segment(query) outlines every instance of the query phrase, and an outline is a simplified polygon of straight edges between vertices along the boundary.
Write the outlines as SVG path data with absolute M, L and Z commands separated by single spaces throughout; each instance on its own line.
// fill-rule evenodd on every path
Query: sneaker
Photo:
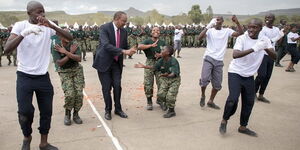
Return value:
M 207 103 L 207 106 L 214 109 L 218 109 L 219 110 L 221 108 L 214 103 Z
M 205 96 L 203 97 L 201 97 L 200 102 L 200 106 L 203 107 L 205 106 Z
M 219 129 L 220 134 L 224 135 L 226 133 L 227 127 L 227 123 L 221 123 Z
M 264 97 L 257 97 L 257 100 L 265 103 L 270 103 L 270 101 Z
M 58 150 L 58 148 L 50 144 L 47 144 L 47 145 L 43 147 L 39 147 L 40 150 Z
M 253 137 L 257 137 L 257 134 L 253 131 L 247 128 L 243 130 L 242 131 L 239 127 L 238 132 L 240 133 L 248 135 Z
M 23 142 L 21 150 L 30 150 L 30 146 L 31 140 L 23 140 Z
M 278 67 L 283 67 L 280 63 L 276 63 L 275 66 Z

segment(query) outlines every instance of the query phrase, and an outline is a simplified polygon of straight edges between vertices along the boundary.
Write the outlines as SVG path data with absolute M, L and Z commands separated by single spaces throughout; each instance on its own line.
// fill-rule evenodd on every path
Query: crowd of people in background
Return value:
M 58 22 L 46 20 L 43 4 L 32 0 L 27 6 L 29 19 L 16 23 L 14 27 L 10 27 L 0 31 L 0 57 L 5 53 L 8 59 L 8 65 L 14 64 L 17 68 L 17 94 L 19 122 L 24 136 L 22 150 L 29 150 L 30 147 L 34 109 L 32 102 L 33 93 L 37 94 L 37 99 L 40 110 L 40 126 L 41 142 L 39 146 L 40 150 L 57 150 L 58 148 L 49 144 L 47 139 L 51 121 L 54 90 L 48 72 L 48 67 L 50 60 L 50 49 L 56 69 L 60 77 L 62 88 L 65 95 L 65 112 L 64 125 L 71 125 L 71 114 L 73 110 L 73 121 L 77 124 L 84 123 L 78 115 L 83 103 L 83 89 L 85 85 L 83 69 L 79 62 L 86 61 L 86 52 L 93 52 L 93 63 L 92 67 L 96 69 L 101 84 L 103 97 L 105 104 L 105 120 L 111 120 L 112 103 L 115 103 L 114 113 L 122 118 L 128 118 L 127 114 L 121 108 L 121 81 L 123 66 L 123 61 L 128 55 L 131 60 L 134 53 L 140 54 L 145 53 L 146 59 L 145 65 L 141 63 L 135 64 L 135 68 L 144 68 L 144 89 L 147 100 L 147 110 L 153 110 L 153 102 L 152 102 L 154 81 L 155 77 L 158 91 L 156 103 L 160 106 L 163 111 L 167 111 L 162 117 L 169 118 L 176 116 L 175 105 L 178 92 L 181 82 L 180 65 L 175 56 L 177 49 L 177 58 L 182 58 L 179 54 L 181 47 L 207 47 L 203 56 L 203 65 L 200 80 L 201 91 L 200 106 L 205 107 L 205 92 L 207 85 L 211 82 L 213 88 L 207 106 L 213 109 L 221 109 L 214 102 L 214 98 L 221 89 L 223 73 L 223 59 L 227 48 L 233 48 L 233 57 L 228 70 L 229 92 L 219 129 L 221 134 L 226 134 L 228 120 L 236 112 L 239 98 L 241 94 L 242 105 L 240 126 L 238 132 L 252 136 L 258 136 L 255 132 L 247 128 L 248 123 L 254 103 L 255 98 L 260 101 L 270 103 L 270 101 L 263 96 L 272 74 L 273 66 L 282 67 L 280 60 L 287 54 L 291 54 L 291 59 L 285 71 L 290 72 L 295 72 L 294 65 L 298 63 L 300 58 L 299 43 L 300 39 L 299 32 L 299 25 L 287 24 L 285 20 L 280 20 L 278 27 L 274 26 L 275 15 L 271 14 L 265 15 L 265 21 L 256 18 L 251 20 L 248 25 L 241 25 L 235 15 L 231 19 L 236 26 L 228 27 L 223 25 L 224 20 L 222 16 L 215 17 L 205 27 L 197 26 L 142 26 L 130 27 L 127 21 L 127 14 L 121 11 L 116 12 L 112 21 L 101 26 L 86 27 L 80 26 L 77 30 L 71 26 L 67 28 L 57 26 Z M 113 97 L 110 95 L 113 88 Z M 18 65 L 16 57 L 20 63 Z M 13 61 L 10 60 L 13 55 Z

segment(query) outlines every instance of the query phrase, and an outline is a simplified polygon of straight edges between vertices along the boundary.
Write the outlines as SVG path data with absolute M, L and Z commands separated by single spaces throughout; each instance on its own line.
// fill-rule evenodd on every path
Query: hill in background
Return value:
M 164 22 L 167 24 L 171 22 L 174 24 L 191 24 L 192 22 L 185 13 L 175 16 L 169 16 L 161 14 L 156 10 L 153 10 L 145 12 L 131 7 L 125 11 L 129 17 L 129 21 L 133 22 L 136 24 L 146 24 L 149 22 L 153 24 L 157 21 L 160 25 Z M 86 21 L 90 25 L 94 24 L 95 22 L 99 25 L 112 20 L 113 14 L 117 11 L 99 11 L 96 13 L 73 15 L 68 14 L 63 11 L 54 11 L 52 12 L 47 12 L 46 17 L 52 20 L 58 20 L 60 24 L 64 24 L 66 21 L 70 25 L 76 22 L 79 24 L 84 24 Z M 258 17 L 263 18 L 264 15 L 268 13 L 273 13 L 277 16 L 285 17 L 289 17 L 297 15 L 300 15 L 300 8 L 295 8 L 291 9 L 284 9 L 272 10 L 264 12 L 259 13 L 255 15 L 236 15 L 242 23 L 245 22 L 254 17 Z M 0 11 L 0 21 L 4 26 L 8 26 L 12 24 L 17 21 L 24 20 L 28 18 L 26 11 Z M 214 16 L 219 15 L 223 16 L 225 20 L 225 24 L 231 24 L 231 14 L 214 14 Z

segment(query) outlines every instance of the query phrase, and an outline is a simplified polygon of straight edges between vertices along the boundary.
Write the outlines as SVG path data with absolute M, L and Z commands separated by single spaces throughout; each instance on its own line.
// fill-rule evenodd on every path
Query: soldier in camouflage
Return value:
M 181 84 L 180 69 L 179 64 L 176 58 L 172 57 L 174 50 L 172 46 L 165 46 L 163 51 L 161 53 L 162 58 L 159 59 L 156 63 L 154 67 L 152 66 L 144 65 L 140 63 L 139 64 L 135 64 L 135 68 L 139 68 L 152 69 L 161 73 L 160 83 L 160 87 L 158 93 L 158 99 L 161 99 L 165 105 L 166 105 L 168 110 L 166 114 L 163 115 L 164 118 L 170 118 L 176 116 L 175 109 L 174 111 L 177 96 L 180 84 Z
M 86 55 L 86 47 L 85 40 L 86 34 L 85 36 L 85 31 L 83 31 L 82 27 L 80 24 L 78 31 L 76 31 L 76 39 L 79 45 L 79 47 L 82 53 L 83 60 L 86 61 L 85 57 Z
M 65 102 L 64 109 L 65 107 L 65 112 L 64 125 L 71 125 L 71 112 L 73 109 L 73 121 L 77 124 L 82 124 L 82 121 L 78 114 L 83 104 L 83 89 L 85 85 L 83 70 L 82 66 L 78 63 L 81 61 L 81 52 L 77 44 L 75 44 L 72 42 L 60 37 L 52 38 L 52 43 L 51 50 L 56 69 L 60 77 L 61 81 L 62 88 L 64 92 L 65 98 Z
M 146 64 L 147 66 L 151 66 L 153 67 L 157 61 L 157 60 L 160 56 L 161 51 L 161 47 L 165 46 L 165 42 L 161 40 L 160 39 L 160 30 L 158 27 L 154 27 L 152 30 L 151 35 L 152 33 L 152 38 L 150 38 L 144 41 L 138 45 L 138 49 L 143 50 L 147 58 L 146 60 Z M 147 98 L 147 110 L 151 110 L 153 109 L 153 105 L 152 100 L 153 94 L 154 76 L 155 78 L 157 87 L 159 90 L 160 85 L 159 80 L 159 73 L 153 69 L 145 69 L 144 72 L 144 88 L 145 94 Z M 160 106 L 162 104 L 162 100 L 161 102 L 158 98 L 157 102 Z

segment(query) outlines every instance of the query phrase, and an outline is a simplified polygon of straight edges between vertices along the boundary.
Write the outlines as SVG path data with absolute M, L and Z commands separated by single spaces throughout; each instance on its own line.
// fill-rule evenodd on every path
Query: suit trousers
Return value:
M 98 70 L 98 76 L 100 80 L 102 88 L 102 93 L 104 98 L 105 104 L 105 111 L 107 112 L 111 112 L 112 108 L 112 100 L 111 91 L 113 87 L 113 95 L 114 101 L 115 111 L 120 111 L 122 110 L 120 101 L 122 88 L 121 87 L 121 83 L 122 69 L 118 62 L 114 60 L 113 62 L 107 71 L 103 72 L 99 72 Z

